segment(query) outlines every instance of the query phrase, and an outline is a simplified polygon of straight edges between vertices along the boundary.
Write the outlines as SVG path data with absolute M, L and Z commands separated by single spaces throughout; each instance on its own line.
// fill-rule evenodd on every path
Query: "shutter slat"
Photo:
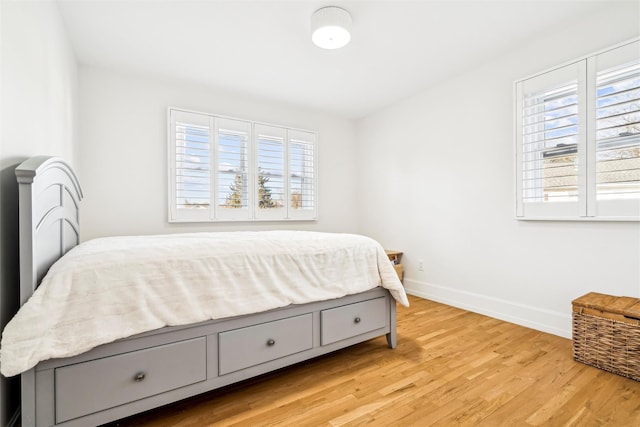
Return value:
M 596 108 L 596 114 L 598 118 L 603 116 L 602 112 L 613 108 L 617 109 L 622 106 L 626 106 L 630 107 L 628 111 L 637 111 L 638 107 L 638 101 L 640 101 L 640 91 L 638 91 L 638 97 L 628 99 L 620 100 L 620 98 L 611 98 L 617 101 L 610 104 L 602 105 Z
M 315 219 L 315 210 L 288 217 L 284 214 L 300 207 L 306 207 L 315 205 L 315 133 L 302 131 L 197 113 L 171 109 L 170 114 L 173 147 L 171 151 L 173 182 L 171 186 L 175 203 L 171 208 L 171 219 L 185 220 L 256 219 Z M 249 202 L 271 211 L 262 214 L 249 208 Z M 178 212 L 182 209 L 193 212 Z
M 596 103 L 599 107 L 596 111 L 596 193 L 598 199 L 607 200 L 615 199 L 617 195 L 624 198 L 640 199 L 640 62 L 620 68 L 609 69 L 599 72 L 596 81 Z
M 175 135 L 176 145 L 175 149 L 176 207 L 180 209 L 190 209 L 208 207 L 210 202 L 209 166 L 210 148 L 210 132 L 208 127 L 186 122 L 176 122 Z
M 290 144 L 289 154 L 290 158 L 290 164 L 289 181 L 291 189 L 291 207 L 295 210 L 310 210 L 315 209 L 314 184 L 313 175 L 314 172 L 313 163 L 313 145 L 310 141 L 292 140 Z
M 285 200 L 285 190 L 283 178 L 285 165 L 284 164 L 284 152 L 285 138 L 278 136 L 270 135 L 267 133 L 259 133 L 257 144 L 257 158 L 258 170 L 257 185 L 258 189 L 256 206 L 261 210 L 277 209 L 283 207 Z M 284 133 L 284 130 L 280 128 L 272 128 L 274 133 Z
M 225 119 L 224 126 L 220 125 L 216 130 L 218 138 L 217 167 L 218 167 L 217 194 L 218 206 L 230 209 L 247 209 L 249 204 L 249 184 L 248 180 L 249 172 L 249 129 L 246 122 Z
M 533 93 L 526 93 L 523 98 L 522 113 L 523 120 L 522 133 L 523 142 L 522 179 L 524 202 L 550 202 L 571 199 L 577 194 L 578 173 L 577 168 L 577 148 L 579 124 L 577 90 L 577 83 L 572 80 L 563 85 Z M 561 191 L 561 195 L 556 194 Z

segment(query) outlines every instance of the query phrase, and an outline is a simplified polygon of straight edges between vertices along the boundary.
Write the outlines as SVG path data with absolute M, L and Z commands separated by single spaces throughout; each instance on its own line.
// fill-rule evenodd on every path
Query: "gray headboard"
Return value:
M 20 247 L 20 302 L 21 306 L 31 296 L 52 264 L 70 249 L 79 243 L 79 203 L 83 196 L 79 183 L 71 167 L 58 157 L 36 156 L 25 161 L 17 167 L 15 171 L 19 187 L 19 225 Z

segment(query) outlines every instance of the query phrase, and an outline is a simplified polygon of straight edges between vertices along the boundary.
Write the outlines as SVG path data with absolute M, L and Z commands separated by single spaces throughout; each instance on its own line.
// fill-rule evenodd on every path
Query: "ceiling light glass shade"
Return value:
M 351 36 L 350 32 L 352 20 L 349 12 L 341 8 L 335 7 L 325 7 L 318 10 L 312 15 L 311 20 L 312 41 L 316 45 L 325 49 L 337 49 L 342 47 L 349 43 Z

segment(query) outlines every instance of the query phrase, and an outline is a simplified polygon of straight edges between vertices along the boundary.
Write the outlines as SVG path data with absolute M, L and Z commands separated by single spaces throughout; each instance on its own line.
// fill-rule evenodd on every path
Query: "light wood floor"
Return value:
M 398 347 L 394 350 L 389 350 L 383 337 L 267 375 L 149 412 L 114 424 L 121 426 L 351 426 L 444 426 L 461 425 L 486 426 L 640 426 L 640 383 L 572 361 L 572 341 L 412 296 L 410 308 L 398 307 Z

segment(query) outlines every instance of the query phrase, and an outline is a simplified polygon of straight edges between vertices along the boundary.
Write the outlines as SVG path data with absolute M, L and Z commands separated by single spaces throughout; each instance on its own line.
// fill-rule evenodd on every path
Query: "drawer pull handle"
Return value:
M 146 376 L 146 373 L 142 372 L 138 372 L 134 377 L 134 379 L 136 382 L 140 382 L 144 380 Z
M 361 322 L 361 318 L 360 317 L 356 317 L 354 320 L 354 323 L 359 323 Z
M 275 345 L 275 341 L 274 339 L 270 339 L 267 341 L 267 345 L 270 346 L 271 346 Z

